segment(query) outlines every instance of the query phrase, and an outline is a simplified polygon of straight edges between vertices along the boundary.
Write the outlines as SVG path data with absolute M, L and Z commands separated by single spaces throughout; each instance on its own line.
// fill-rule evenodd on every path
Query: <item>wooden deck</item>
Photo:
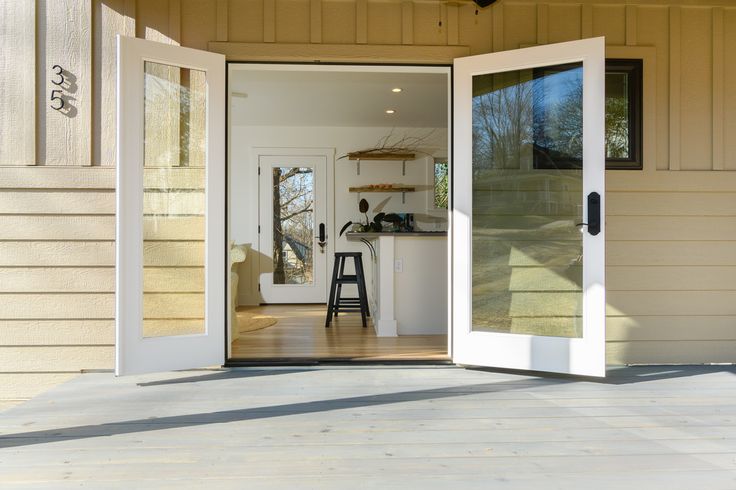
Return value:
M 730 489 L 736 488 L 736 370 L 732 367 L 690 367 L 630 368 L 614 371 L 605 382 L 468 370 L 456 367 L 335 367 L 325 368 L 251 368 L 171 373 L 116 379 L 108 373 L 85 374 L 30 401 L 0 413 L 0 488 L 15 488 L 179 488 L 460 489 Z
M 278 321 L 275 325 L 261 330 L 244 333 L 232 344 L 232 359 L 338 359 L 368 361 L 395 360 L 449 360 L 447 353 L 447 335 L 413 335 L 394 337 L 377 337 L 371 325 L 363 329 L 359 312 L 344 313 L 334 318 L 330 328 L 325 328 L 326 305 L 266 305 L 258 307 L 242 307 L 238 310 L 252 311 L 275 317 Z

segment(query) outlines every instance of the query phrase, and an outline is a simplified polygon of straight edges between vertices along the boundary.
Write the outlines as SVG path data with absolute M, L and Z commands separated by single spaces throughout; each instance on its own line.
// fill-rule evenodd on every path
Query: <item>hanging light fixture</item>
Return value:
M 475 4 L 481 8 L 484 8 L 489 6 L 495 2 L 497 0 L 473 0 Z

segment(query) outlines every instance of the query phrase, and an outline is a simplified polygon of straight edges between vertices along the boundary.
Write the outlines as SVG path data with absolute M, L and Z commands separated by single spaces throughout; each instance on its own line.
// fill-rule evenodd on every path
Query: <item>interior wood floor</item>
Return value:
M 417 335 L 393 337 L 377 337 L 370 322 L 367 329 L 361 326 L 360 314 L 356 312 L 345 313 L 333 320 L 330 328 L 325 328 L 326 305 L 265 305 L 256 307 L 239 307 L 238 311 L 247 310 L 269 315 L 279 319 L 275 325 L 259 330 L 244 333 L 232 344 L 232 359 L 340 359 L 365 361 L 378 360 L 447 360 L 447 335 Z

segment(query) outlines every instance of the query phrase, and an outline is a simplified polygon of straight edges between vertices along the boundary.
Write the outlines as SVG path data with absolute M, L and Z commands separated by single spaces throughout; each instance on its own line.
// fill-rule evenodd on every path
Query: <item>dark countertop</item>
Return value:
M 415 231 L 413 232 L 347 232 L 346 235 L 348 239 L 353 238 L 360 239 L 362 238 L 367 239 L 376 238 L 381 236 L 408 237 L 447 237 L 447 231 Z

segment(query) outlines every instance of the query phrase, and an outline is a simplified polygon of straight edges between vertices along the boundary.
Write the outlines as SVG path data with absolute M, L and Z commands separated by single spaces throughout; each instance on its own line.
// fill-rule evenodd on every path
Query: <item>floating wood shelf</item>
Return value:
M 357 161 L 356 169 L 357 171 L 357 175 L 360 175 L 360 166 L 361 160 L 386 161 L 402 161 L 402 175 L 406 175 L 406 160 L 415 160 L 415 154 L 410 152 L 388 152 L 382 151 L 370 150 L 368 151 L 360 151 L 348 153 L 348 159 L 350 160 Z
M 415 160 L 415 154 L 406 152 L 386 152 L 364 151 L 354 152 L 348 153 L 349 160 L 383 160 L 398 161 Z
M 410 186 L 393 186 L 389 188 L 382 188 L 366 186 L 359 187 L 349 187 L 349 192 L 414 192 L 417 188 Z
M 349 192 L 355 192 L 359 193 L 368 192 L 372 193 L 389 192 L 400 192 L 402 195 L 402 204 L 405 203 L 405 196 L 406 192 L 415 192 L 415 187 L 411 186 L 404 186 L 380 187 L 362 186 L 360 187 L 349 187 Z

